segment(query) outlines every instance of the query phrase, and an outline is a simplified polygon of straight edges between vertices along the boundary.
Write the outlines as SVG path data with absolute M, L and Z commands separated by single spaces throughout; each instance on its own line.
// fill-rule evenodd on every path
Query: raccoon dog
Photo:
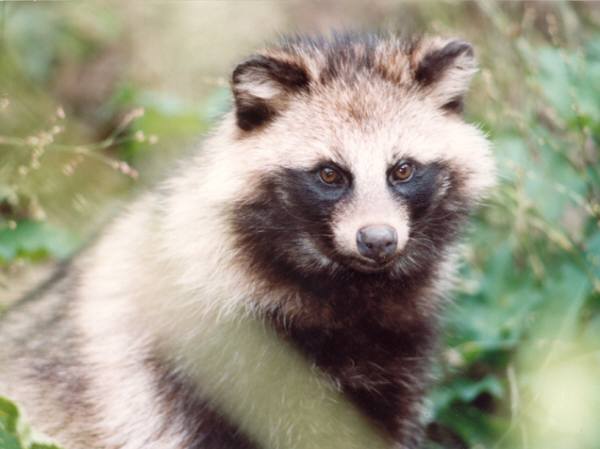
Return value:
M 235 67 L 231 79 L 234 107 L 192 160 L 158 189 L 142 197 L 107 228 L 100 239 L 55 276 L 53 282 L 9 311 L 0 323 L 0 392 L 20 402 L 34 425 L 69 449 L 316 449 L 415 448 L 419 446 L 424 393 L 441 310 L 454 269 L 457 237 L 469 214 L 493 183 L 493 166 L 488 142 L 481 131 L 461 119 L 462 100 L 476 67 L 472 47 L 463 41 L 428 37 L 410 41 L 393 37 L 347 35 L 322 38 L 295 37 L 251 57 Z

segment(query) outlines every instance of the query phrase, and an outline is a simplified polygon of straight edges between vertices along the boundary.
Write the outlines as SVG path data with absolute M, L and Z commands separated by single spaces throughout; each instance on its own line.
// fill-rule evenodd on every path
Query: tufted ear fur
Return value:
M 421 43 L 413 54 L 412 63 L 414 74 L 414 78 L 420 89 L 426 91 L 428 96 L 433 99 L 440 108 L 450 112 L 462 112 L 463 104 L 463 98 L 468 89 L 471 78 L 477 72 L 477 65 L 472 46 L 467 42 L 456 39 L 449 40 L 435 39 Z
M 285 107 L 291 94 L 308 90 L 309 84 L 309 76 L 306 70 L 297 63 L 269 56 L 257 55 L 247 60 L 236 67 L 232 75 L 232 88 L 236 111 L 237 124 L 243 131 L 249 131 L 267 124 Z

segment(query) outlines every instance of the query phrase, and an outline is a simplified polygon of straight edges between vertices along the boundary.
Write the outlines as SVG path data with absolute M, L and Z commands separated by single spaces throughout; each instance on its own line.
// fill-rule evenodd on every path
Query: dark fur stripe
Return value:
M 275 313 L 269 317 L 281 336 L 293 344 L 321 369 L 336 379 L 341 385 L 344 393 L 369 417 L 397 440 L 413 446 L 419 439 L 419 429 L 415 407 L 419 405 L 426 383 L 429 357 L 434 346 L 436 331 L 435 323 L 419 320 L 410 301 L 415 300 L 394 292 L 392 284 L 379 289 L 371 283 L 361 288 L 356 285 L 347 286 L 341 281 L 335 293 L 328 297 L 313 298 L 313 305 L 307 305 L 309 313 L 317 318 L 308 323 L 301 320 L 289 320 L 283 314 Z M 417 291 L 408 288 L 406 295 L 418 295 Z M 395 289 L 402 290 L 399 282 Z M 316 302 L 325 304 L 320 308 Z
M 464 101 L 462 97 L 458 97 L 442 106 L 442 109 L 448 112 L 460 114 L 462 114 L 464 110 Z
M 69 272 L 71 265 L 71 260 L 68 261 L 60 262 L 48 278 L 26 294 L 16 302 L 10 306 L 7 310 L 0 314 L 2 316 L 9 313 L 14 310 L 18 310 L 22 307 L 26 306 L 27 304 L 44 298 L 44 294 L 56 284 L 65 278 Z
M 210 403 L 199 396 L 192 383 L 176 372 L 171 369 L 167 363 L 157 358 L 150 358 L 145 362 L 154 375 L 156 393 L 162 402 L 163 408 L 168 419 L 164 426 L 172 426 L 174 421 L 181 421 L 181 429 L 185 429 L 186 449 L 259 449 L 258 445 L 253 442 L 225 417 L 212 407 Z M 157 439 L 165 429 L 156 429 Z

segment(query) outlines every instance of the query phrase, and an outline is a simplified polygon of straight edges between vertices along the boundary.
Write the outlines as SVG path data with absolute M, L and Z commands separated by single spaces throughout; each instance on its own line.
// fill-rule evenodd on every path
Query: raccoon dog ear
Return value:
M 419 87 L 443 109 L 450 112 L 462 112 L 463 99 L 473 75 L 477 72 L 477 64 L 472 46 L 467 42 L 457 39 L 446 40 L 434 39 L 420 43 L 413 54 L 414 78 Z
M 263 126 L 270 122 L 278 113 L 284 109 L 290 96 L 294 93 L 308 90 L 309 84 L 309 76 L 306 70 L 297 63 L 284 60 L 269 56 L 257 55 L 239 64 L 233 72 L 231 82 L 235 105 L 237 124 L 242 130 L 247 131 Z

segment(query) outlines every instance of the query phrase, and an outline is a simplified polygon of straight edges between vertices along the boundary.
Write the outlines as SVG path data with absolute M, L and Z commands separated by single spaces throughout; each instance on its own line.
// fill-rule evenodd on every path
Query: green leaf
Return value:
M 14 229 L 7 227 L 0 229 L 0 262 L 8 263 L 19 257 L 27 259 L 31 261 L 35 261 L 49 257 L 60 259 L 64 258 L 71 254 L 78 245 L 77 239 L 67 232 L 63 230 L 56 228 L 45 222 L 34 221 L 26 219 L 19 221 Z
M 446 410 L 439 417 L 439 422 L 445 426 L 451 428 L 467 443 L 469 448 L 478 447 L 493 447 L 498 435 L 500 435 L 508 428 L 508 424 L 505 418 L 500 417 L 484 413 L 475 407 L 468 405 L 460 404 Z
M 454 381 L 439 388 L 432 394 L 431 398 L 433 402 L 434 414 L 440 413 L 439 411 L 448 407 L 456 401 L 465 403 L 469 403 L 483 393 L 487 393 L 496 398 L 501 400 L 504 393 L 504 389 L 497 376 L 489 375 L 478 381 L 472 381 L 467 378 L 461 377 L 455 379 Z
M 39 436 L 32 437 L 32 432 L 28 425 L 24 422 L 17 406 L 12 402 L 6 398 L 0 397 L 0 449 L 62 449 L 54 443 L 44 441 L 46 438 Z

